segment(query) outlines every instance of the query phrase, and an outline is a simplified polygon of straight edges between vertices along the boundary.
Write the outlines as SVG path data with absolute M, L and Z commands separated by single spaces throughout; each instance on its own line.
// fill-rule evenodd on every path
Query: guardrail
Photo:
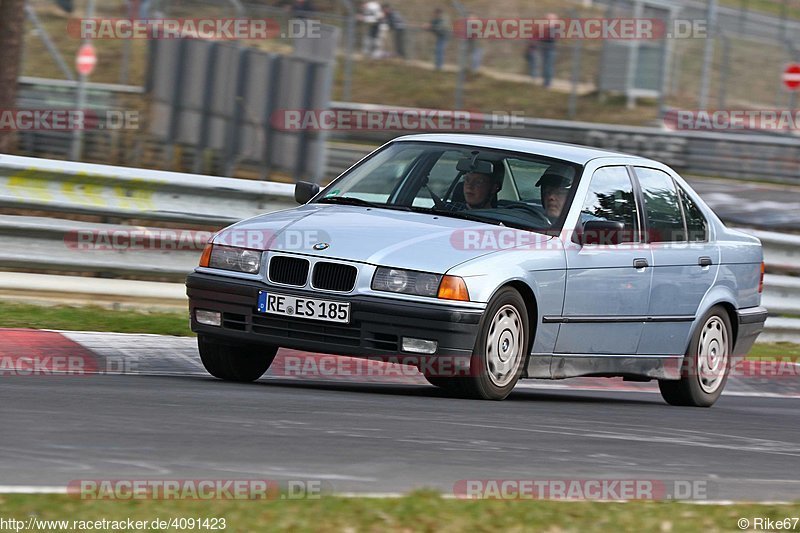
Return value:
M 182 280 L 196 265 L 203 247 L 213 233 L 206 231 L 176 230 L 125 225 L 91 223 L 50 218 L 6 215 L 0 215 L 0 268 L 80 273 L 106 277 L 128 276 L 142 279 L 163 279 Z
M 226 178 L 152 170 L 70 162 L 24 157 L 0 155 L 0 206 L 25 209 L 97 215 L 122 219 L 140 219 L 223 226 L 244 218 L 294 206 L 293 193 L 294 187 L 290 184 Z
M 772 271 L 779 271 L 795 273 L 800 273 L 800 235 L 796 235 L 774 232 L 744 228 L 737 228 L 739 230 L 758 237 L 761 241 L 764 252 L 764 258 L 768 268 Z
M 98 216 L 104 219 L 163 221 L 175 226 L 217 228 L 247 217 L 294 206 L 293 185 L 187 174 L 6 156 L 0 156 L 0 205 L 16 208 Z M 179 281 L 195 267 L 201 249 L 210 232 L 64 220 L 58 218 L 0 215 L 0 268 L 51 272 L 63 272 L 104 277 L 127 277 Z M 800 236 L 744 229 L 762 240 L 766 262 L 771 272 L 800 271 Z M 800 278 L 770 274 L 765 277 L 764 305 L 776 314 L 800 315 Z M 766 339 L 800 339 L 800 320 L 770 317 Z

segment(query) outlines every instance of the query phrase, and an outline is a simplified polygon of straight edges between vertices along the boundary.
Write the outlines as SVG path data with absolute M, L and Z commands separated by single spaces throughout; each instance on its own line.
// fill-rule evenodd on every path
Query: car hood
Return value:
M 459 264 L 484 255 L 521 246 L 538 246 L 554 237 L 528 231 L 431 214 L 355 206 L 311 204 L 297 208 L 263 215 L 242 221 L 219 232 L 214 239 L 214 243 L 361 262 L 380 265 L 442 273 Z M 327 244 L 327 248 L 315 247 L 319 243 Z

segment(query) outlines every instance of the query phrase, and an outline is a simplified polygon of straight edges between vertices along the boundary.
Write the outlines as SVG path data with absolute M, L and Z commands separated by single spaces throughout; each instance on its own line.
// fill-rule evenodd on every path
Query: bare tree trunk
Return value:
M 0 112 L 16 108 L 17 79 L 19 75 L 24 33 L 24 0 L 0 0 Z M 0 153 L 7 153 L 11 151 L 14 132 L 0 130 Z

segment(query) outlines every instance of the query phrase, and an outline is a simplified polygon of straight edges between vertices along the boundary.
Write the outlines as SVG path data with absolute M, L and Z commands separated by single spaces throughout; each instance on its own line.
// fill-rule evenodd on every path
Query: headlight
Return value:
M 374 275 L 371 287 L 374 290 L 426 296 L 435 297 L 437 296 L 442 276 L 435 274 L 390 268 L 383 267 L 379 267 Z
M 228 270 L 252 274 L 259 273 L 262 251 L 241 248 L 213 245 L 210 254 L 207 267 Z

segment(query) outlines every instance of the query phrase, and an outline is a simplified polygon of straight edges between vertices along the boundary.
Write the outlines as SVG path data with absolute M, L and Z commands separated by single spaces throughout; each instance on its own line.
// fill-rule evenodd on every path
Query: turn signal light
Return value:
M 455 276 L 447 276 L 446 274 L 443 278 L 439 287 L 438 294 L 438 298 L 452 300 L 469 301 L 469 294 L 465 283 L 462 278 Z
M 763 292 L 763 288 L 765 271 L 765 262 L 762 261 L 761 266 L 760 280 L 758 288 L 758 293 L 762 293 Z
M 208 267 L 210 262 L 211 252 L 212 254 L 213 245 L 209 243 L 205 247 L 202 253 L 199 264 L 200 267 Z

